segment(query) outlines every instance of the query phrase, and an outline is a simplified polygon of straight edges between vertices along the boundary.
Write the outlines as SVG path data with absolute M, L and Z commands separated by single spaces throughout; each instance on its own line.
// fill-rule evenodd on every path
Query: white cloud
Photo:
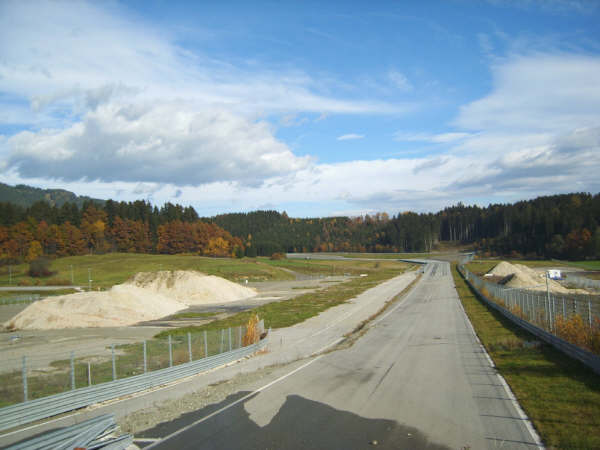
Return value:
M 388 77 L 395 87 L 401 91 L 408 92 L 413 90 L 413 86 L 405 75 L 400 72 L 392 70 L 388 73 Z
M 337 137 L 336 139 L 340 141 L 349 140 L 359 140 L 364 138 L 366 136 L 361 134 L 349 133 L 351 134 L 345 134 Z
M 490 94 L 461 108 L 460 112 L 453 124 L 461 128 L 471 130 L 500 131 L 508 133 L 543 132 L 554 134 L 567 132 L 576 127 L 586 127 L 596 125 L 600 119 L 600 58 L 581 55 L 542 54 L 538 55 L 517 57 L 497 63 L 492 68 L 494 88 Z
M 306 157 L 297 157 L 282 143 L 273 137 L 269 126 L 263 122 L 254 122 L 224 110 L 196 111 L 184 102 L 154 102 L 152 106 L 144 104 L 117 105 L 112 103 L 100 106 L 94 111 L 88 112 L 83 120 L 63 130 L 46 130 L 35 133 L 25 131 L 7 139 L 7 144 L 12 151 L 7 163 L 25 177 L 39 177 L 44 176 L 71 181 L 82 179 L 109 181 L 169 183 L 180 185 L 198 185 L 218 181 L 232 181 L 254 185 L 262 183 L 265 179 L 305 168 L 310 160 Z
M 452 132 L 435 134 L 423 133 L 416 133 L 398 132 L 394 134 L 395 141 L 408 142 L 418 142 L 441 143 L 448 143 L 462 140 L 472 135 L 470 133 L 460 132 Z

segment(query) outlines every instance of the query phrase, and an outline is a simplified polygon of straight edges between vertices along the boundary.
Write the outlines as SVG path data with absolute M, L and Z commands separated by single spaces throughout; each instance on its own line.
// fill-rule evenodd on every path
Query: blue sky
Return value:
M 481 204 L 507 202 L 553 193 L 600 190 L 600 5 L 597 1 L 555 0 L 474 1 L 452 0 L 415 2 L 17 2 L 0 2 L 0 172 L 3 183 L 65 188 L 80 194 L 120 200 L 148 199 L 158 205 L 168 201 L 194 206 L 201 215 L 270 208 L 296 216 L 354 215 L 375 212 L 434 211 L 459 202 Z

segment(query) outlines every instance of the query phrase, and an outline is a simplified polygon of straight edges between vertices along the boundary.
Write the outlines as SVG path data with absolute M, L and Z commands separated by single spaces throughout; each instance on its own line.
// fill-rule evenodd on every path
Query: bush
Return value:
M 286 255 L 284 253 L 276 252 L 277 253 L 273 253 L 270 258 L 272 260 L 279 260 L 286 259 Z
M 47 277 L 53 274 L 50 270 L 50 262 L 47 258 L 41 257 L 34 260 L 30 263 L 28 274 L 32 277 Z

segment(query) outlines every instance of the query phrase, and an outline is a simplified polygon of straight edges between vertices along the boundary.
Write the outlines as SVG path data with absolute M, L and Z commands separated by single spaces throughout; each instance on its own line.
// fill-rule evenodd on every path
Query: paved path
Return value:
M 152 448 L 205 449 L 253 448 L 344 448 L 426 448 L 435 449 L 536 448 L 537 444 L 526 421 L 482 350 L 460 305 L 447 263 L 429 264 L 424 278 L 406 299 L 376 319 L 370 330 L 350 347 L 318 356 L 256 389 L 243 390 L 222 402 L 195 413 L 191 424 L 178 421 L 160 426 L 145 435 L 159 439 Z

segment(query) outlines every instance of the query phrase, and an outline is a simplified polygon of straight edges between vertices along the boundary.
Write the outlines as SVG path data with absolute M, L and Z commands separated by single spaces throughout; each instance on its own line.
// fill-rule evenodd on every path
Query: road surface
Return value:
M 259 388 L 239 391 L 220 403 L 145 432 L 142 437 L 148 438 L 149 448 L 206 449 L 246 448 L 251 449 L 310 448 L 345 449 L 378 447 L 383 448 L 437 449 L 536 448 L 539 444 L 526 419 L 496 373 L 475 337 L 458 299 L 447 263 L 429 264 L 419 285 L 401 302 L 374 320 L 369 330 L 352 345 L 308 359 L 300 366 L 274 380 L 268 380 Z

